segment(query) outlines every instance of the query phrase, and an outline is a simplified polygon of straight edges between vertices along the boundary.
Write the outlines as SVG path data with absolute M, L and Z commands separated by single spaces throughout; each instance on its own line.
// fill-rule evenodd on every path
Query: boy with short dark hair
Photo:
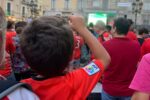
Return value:
M 33 79 L 22 80 L 31 85 L 35 93 L 39 96 L 41 100 L 85 100 L 86 98 L 89 94 L 98 81 L 102 74 L 105 68 L 109 63 L 110 62 L 110 58 L 108 54 L 102 46 L 97 40 L 88 30 L 84 24 L 83 18 L 82 17 L 72 16 L 69 17 L 70 22 L 70 26 L 63 18 L 59 17 L 53 17 L 42 17 L 33 21 L 24 31 L 22 35 L 21 41 L 21 45 L 23 53 L 28 63 L 33 70 L 39 74 L 38 76 Z M 96 59 L 91 62 L 90 64 L 83 68 L 78 69 L 72 72 L 66 73 L 65 71 L 67 68 L 70 60 L 71 60 L 73 52 L 73 42 L 74 44 L 73 38 L 73 34 L 71 28 L 71 27 L 80 34 L 91 49 L 91 50 L 95 56 Z

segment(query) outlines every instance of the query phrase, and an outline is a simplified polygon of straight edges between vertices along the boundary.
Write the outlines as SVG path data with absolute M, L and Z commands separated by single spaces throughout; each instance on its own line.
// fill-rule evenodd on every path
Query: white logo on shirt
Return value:
M 100 71 L 99 67 L 94 63 L 93 62 L 89 64 L 83 68 L 88 74 L 88 75 L 92 75 Z

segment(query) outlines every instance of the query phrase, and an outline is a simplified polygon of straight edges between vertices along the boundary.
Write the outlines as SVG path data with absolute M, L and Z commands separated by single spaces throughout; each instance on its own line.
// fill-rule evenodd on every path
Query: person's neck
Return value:
M 104 30 L 100 30 L 99 33 L 100 35 L 104 33 L 106 31 Z
M 114 34 L 113 37 L 118 38 L 125 38 L 127 36 L 125 35 Z
M 137 35 L 137 38 L 143 38 L 145 36 L 141 35 Z

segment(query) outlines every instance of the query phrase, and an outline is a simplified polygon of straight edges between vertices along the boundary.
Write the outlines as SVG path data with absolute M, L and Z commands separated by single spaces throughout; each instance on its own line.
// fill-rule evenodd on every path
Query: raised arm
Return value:
M 101 60 L 103 64 L 105 67 L 109 65 L 108 64 L 110 63 L 110 57 L 106 50 L 104 48 L 98 41 L 91 33 L 92 32 L 88 32 L 90 31 L 86 28 L 83 18 L 78 16 L 71 16 L 69 17 L 71 24 L 72 28 L 78 32 L 84 39 L 85 41 L 88 45 L 95 57 L 97 59 Z

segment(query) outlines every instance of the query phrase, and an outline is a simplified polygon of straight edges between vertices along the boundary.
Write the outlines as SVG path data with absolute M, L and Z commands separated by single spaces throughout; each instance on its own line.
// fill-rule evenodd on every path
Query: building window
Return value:
M 93 7 L 91 8 L 102 8 L 102 4 L 103 0 L 91 0 L 93 1 L 92 4 Z
M 7 3 L 7 15 L 11 15 L 11 3 Z
M 109 0 L 108 9 L 117 9 L 118 5 L 117 7 L 118 2 L 120 2 L 120 0 L 111 0 L 110 2 Z
M 78 9 L 80 9 L 81 10 L 83 6 L 82 7 L 83 3 L 82 5 L 82 0 L 79 0 L 78 3 Z
M 149 5 L 150 5 L 150 3 L 148 3 L 148 2 L 144 4 L 143 9 L 149 11 L 150 9 Z
M 56 1 L 57 0 L 51 0 L 51 9 L 55 9 Z
M 102 6 L 103 10 L 108 10 L 108 8 L 109 0 L 103 0 L 102 2 Z
M 64 8 L 67 9 L 71 8 L 70 7 L 70 0 L 65 0 Z
M 143 21 L 144 26 L 145 25 L 149 25 L 149 20 L 145 19 Z
M 22 7 L 22 16 L 25 17 L 25 7 Z
M 100 1 L 98 0 L 93 0 L 93 7 L 99 7 L 100 5 Z

